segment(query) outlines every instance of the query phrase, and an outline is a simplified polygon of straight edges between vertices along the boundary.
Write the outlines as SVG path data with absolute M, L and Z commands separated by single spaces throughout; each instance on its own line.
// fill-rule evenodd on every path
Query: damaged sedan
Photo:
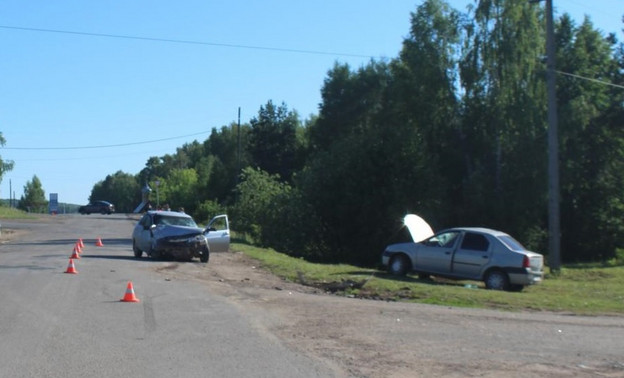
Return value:
M 135 257 L 140 258 L 144 252 L 149 256 L 156 259 L 165 258 L 184 260 L 191 260 L 196 257 L 202 262 L 208 262 L 210 253 L 227 251 L 229 247 L 230 236 L 227 215 L 220 215 L 213 218 L 206 228 L 199 227 L 191 216 L 182 212 L 166 211 L 147 211 L 136 225 L 132 234 L 133 250 Z
M 543 269 L 544 260 L 542 255 L 528 250 L 512 237 L 504 232 L 480 227 L 455 227 L 434 233 L 430 226 L 421 218 L 412 213 L 404 218 L 404 223 L 412 237 L 412 242 L 392 244 L 386 247 L 382 255 L 382 265 L 386 267 L 389 273 L 396 275 L 403 275 L 415 271 L 422 279 L 432 275 L 454 279 L 483 281 L 487 289 L 521 291 L 525 286 L 540 283 L 544 275 Z

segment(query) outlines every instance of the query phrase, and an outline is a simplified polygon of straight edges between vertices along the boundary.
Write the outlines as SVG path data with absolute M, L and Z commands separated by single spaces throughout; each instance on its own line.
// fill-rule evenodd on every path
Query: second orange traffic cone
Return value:
M 102 244 L 101 238 L 98 237 L 97 242 L 96 240 L 95 246 L 100 247 L 104 246 L 103 245 L 103 242 Z
M 140 302 L 140 301 L 135 295 L 132 283 L 130 280 L 127 285 L 127 288 L 124 297 L 119 301 L 126 302 Z
M 70 258 L 73 259 L 80 259 L 79 251 L 78 250 L 75 245 L 74 249 L 73 247 L 73 252 Z

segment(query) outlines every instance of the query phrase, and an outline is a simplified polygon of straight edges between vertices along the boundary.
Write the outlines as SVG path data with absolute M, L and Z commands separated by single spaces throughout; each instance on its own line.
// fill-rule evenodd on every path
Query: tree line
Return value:
M 141 200 L 141 187 L 158 183 L 159 202 L 183 207 L 201 221 L 221 211 L 230 214 L 233 229 L 255 243 L 314 261 L 376 265 L 385 244 L 406 238 L 401 221 L 406 213 L 416 213 L 428 221 L 435 230 L 455 226 L 483 226 L 507 231 L 531 249 L 547 254 L 547 109 L 545 75 L 545 9 L 524 0 L 478 0 L 464 13 L 439 0 L 426 0 L 412 12 L 410 29 L 397 58 L 371 61 L 357 69 L 338 62 L 329 70 L 323 84 L 318 114 L 304 120 L 285 104 L 268 101 L 248 123 L 227 125 L 213 131 L 205 141 L 182 145 L 174 154 L 148 158 L 145 168 L 137 174 L 115 172 L 94 186 L 90 199 L 109 199 L 121 211 L 132 211 Z M 624 104 L 624 45 L 612 34 L 605 35 L 587 19 L 578 25 L 565 13 L 556 20 L 561 198 L 561 255 L 564 262 L 608 260 L 620 255 L 624 237 Z

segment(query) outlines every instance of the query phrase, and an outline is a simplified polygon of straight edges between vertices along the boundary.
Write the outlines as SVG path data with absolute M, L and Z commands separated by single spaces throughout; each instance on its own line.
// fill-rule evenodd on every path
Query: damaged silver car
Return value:
M 134 257 L 141 258 L 144 252 L 149 256 L 156 259 L 167 258 L 190 260 L 196 257 L 202 262 L 208 262 L 210 253 L 226 251 L 229 249 L 230 235 L 227 215 L 220 215 L 213 218 L 205 228 L 200 228 L 191 216 L 182 212 L 166 211 L 147 211 L 136 225 L 132 235 Z
M 454 279 L 483 281 L 487 289 L 520 291 L 527 285 L 532 285 L 541 282 L 544 276 L 543 267 L 544 260 L 541 254 L 529 251 L 511 236 L 503 232 L 486 228 L 472 227 L 458 227 L 444 230 L 434 234 L 428 224 L 418 216 L 411 214 L 405 217 L 404 222 L 413 238 L 414 242 L 392 244 L 386 247 L 382 255 L 382 264 L 391 274 L 404 275 L 410 272 L 415 272 L 421 277 L 432 275 Z

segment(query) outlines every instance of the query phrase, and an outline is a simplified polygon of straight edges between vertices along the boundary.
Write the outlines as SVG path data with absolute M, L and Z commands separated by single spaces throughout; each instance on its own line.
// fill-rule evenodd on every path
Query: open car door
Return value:
M 228 216 L 225 214 L 224 214 L 213 217 L 205 229 L 204 234 L 208 241 L 210 252 L 226 252 L 229 250 L 230 238 L 230 234 Z

